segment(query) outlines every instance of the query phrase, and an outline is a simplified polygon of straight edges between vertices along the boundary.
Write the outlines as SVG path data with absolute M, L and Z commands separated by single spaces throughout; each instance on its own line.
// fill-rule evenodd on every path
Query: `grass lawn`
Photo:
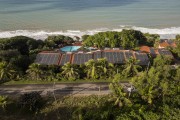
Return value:
M 52 84 L 55 82 L 53 81 L 39 80 L 38 81 L 34 80 L 11 80 L 11 81 L 3 83 L 2 85 L 11 85 L 26 84 Z M 112 81 L 112 79 L 105 79 L 107 80 L 103 79 L 98 79 L 100 80 L 94 79 L 77 79 L 79 80 L 71 81 L 66 80 L 68 81 L 55 81 L 56 85 L 58 83 L 98 83 L 103 82 L 107 83 L 106 82 L 108 83 Z M 128 79 L 122 79 L 121 82 L 129 82 L 131 78 L 126 78 Z

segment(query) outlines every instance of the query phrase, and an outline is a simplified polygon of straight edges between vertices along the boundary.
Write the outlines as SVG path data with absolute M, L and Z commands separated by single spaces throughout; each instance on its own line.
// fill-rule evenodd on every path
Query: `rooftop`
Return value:
M 176 43 L 172 40 L 161 40 L 159 43 L 159 48 L 173 47 L 177 47 Z
M 42 52 L 37 55 L 35 62 L 40 64 L 53 65 L 63 65 L 68 62 L 72 63 L 73 64 L 79 64 L 77 65 L 83 64 L 91 59 L 97 60 L 97 59 L 101 58 L 105 58 L 109 61 L 108 62 L 115 64 L 124 64 L 126 60 L 132 57 L 139 60 L 140 61 L 139 64 L 142 65 L 147 65 L 149 61 L 149 59 L 146 53 L 136 52 L 138 51 L 122 50 L 103 50 L 101 51 L 86 52 L 78 53 L 79 52 L 73 53 L 64 53 L 58 52 L 60 53 L 54 52 Z

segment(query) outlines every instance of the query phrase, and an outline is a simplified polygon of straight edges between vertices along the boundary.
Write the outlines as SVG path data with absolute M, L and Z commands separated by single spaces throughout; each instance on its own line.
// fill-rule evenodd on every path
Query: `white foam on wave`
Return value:
M 92 35 L 100 32 L 111 31 L 117 31 L 119 32 L 123 30 L 121 29 L 133 29 L 138 30 L 144 33 L 157 34 L 158 34 L 162 37 L 160 38 L 165 38 L 170 39 L 175 37 L 175 35 L 180 34 L 180 27 L 174 27 L 161 29 L 145 28 L 144 27 L 128 26 L 122 25 L 118 28 L 111 29 L 105 28 L 103 28 L 91 30 L 82 31 L 78 30 L 74 30 L 60 31 L 50 32 L 52 31 L 36 30 L 35 31 L 29 30 L 25 30 L 7 31 L 0 31 L 0 38 L 8 38 L 16 36 L 25 36 L 30 37 L 36 39 L 41 39 L 43 40 L 47 38 L 48 36 L 53 35 L 64 35 L 72 37 L 76 36 L 80 37 L 86 34 L 88 35 Z
M 174 37 L 178 34 L 180 34 L 180 27 L 173 27 L 169 28 L 157 29 L 150 28 L 138 27 L 133 26 L 132 29 L 138 30 L 144 33 L 157 34 L 159 34 L 162 39 L 171 39 L 176 38 Z

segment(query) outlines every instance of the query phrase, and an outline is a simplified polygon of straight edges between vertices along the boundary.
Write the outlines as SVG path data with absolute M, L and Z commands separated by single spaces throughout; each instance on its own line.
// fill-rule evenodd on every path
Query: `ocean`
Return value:
M 180 0 L 0 0 L 0 38 L 4 38 L 11 37 L 19 35 L 23 35 L 37 39 L 45 39 L 49 35 L 55 35 L 59 34 L 71 36 L 81 36 L 85 34 L 91 35 L 103 31 L 120 31 L 125 28 L 130 29 L 134 29 L 146 32 L 160 34 L 162 38 L 173 38 L 176 34 L 180 34 Z

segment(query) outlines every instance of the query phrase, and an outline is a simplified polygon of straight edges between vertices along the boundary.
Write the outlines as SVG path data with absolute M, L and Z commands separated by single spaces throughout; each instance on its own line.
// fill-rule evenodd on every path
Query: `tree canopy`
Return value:
M 83 44 L 86 46 L 95 46 L 100 49 L 102 48 L 109 47 L 113 48 L 114 47 L 123 47 L 125 49 L 133 49 L 137 47 L 142 44 L 146 44 L 147 41 L 146 38 L 142 32 L 134 30 L 122 30 L 122 32 L 109 31 L 107 32 L 101 32 L 94 35 L 88 36 L 83 36 Z
M 42 43 L 34 39 L 28 37 L 22 36 L 18 36 L 14 37 L 5 39 L 0 39 L 0 50 L 3 50 L 16 49 L 23 55 L 29 55 L 30 50 L 32 50 L 36 49 L 40 47 Z
M 59 46 L 60 45 L 64 46 L 65 45 L 69 45 L 73 43 L 74 41 L 71 37 L 67 36 L 59 35 L 55 36 L 48 36 L 48 37 L 45 41 L 46 46 L 49 47 L 54 48 L 58 48 Z
M 180 35 L 176 35 L 176 40 L 180 41 Z
M 160 37 L 158 34 L 153 34 L 145 33 L 144 35 L 146 38 L 146 43 L 143 43 L 147 45 L 147 46 L 151 46 L 151 47 L 155 46 L 156 43 L 159 43 Z

